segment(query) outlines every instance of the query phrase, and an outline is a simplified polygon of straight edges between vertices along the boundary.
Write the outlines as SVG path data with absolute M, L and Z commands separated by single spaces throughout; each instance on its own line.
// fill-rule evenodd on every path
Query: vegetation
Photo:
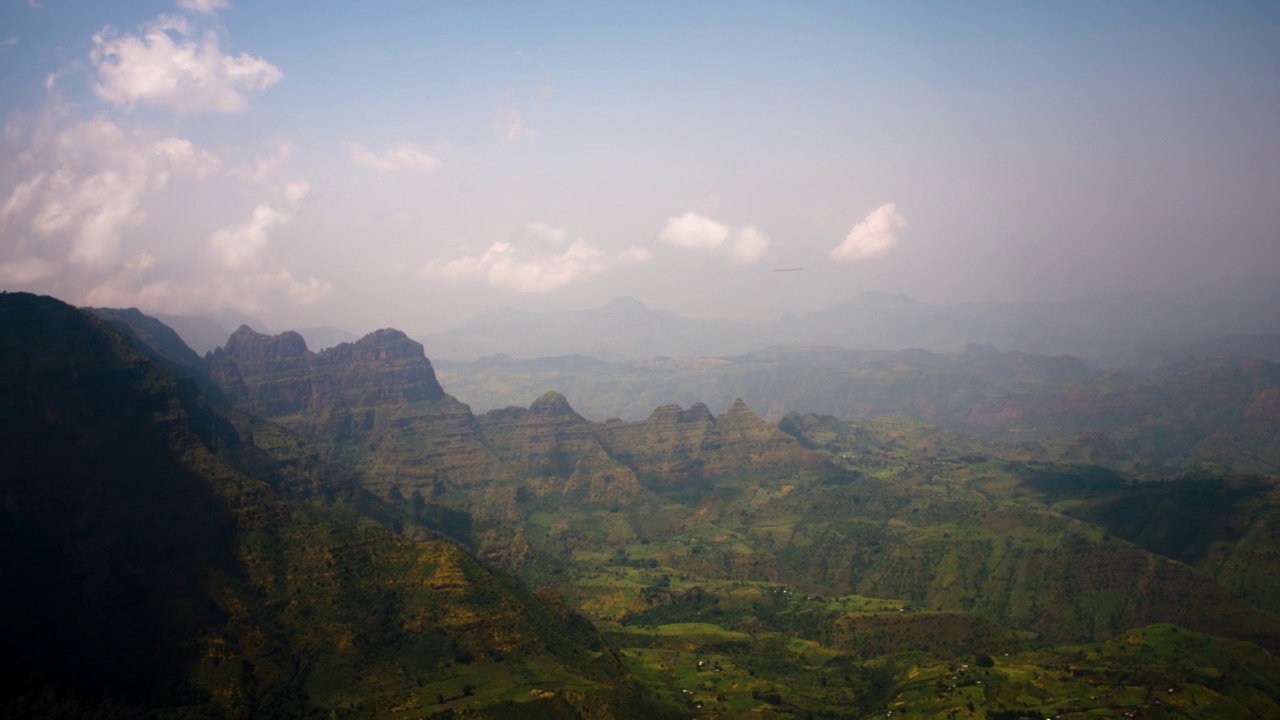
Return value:
M 739 400 L 717 415 L 704 404 L 660 406 L 638 421 L 591 422 L 553 391 L 530 404 L 477 414 L 442 391 L 419 345 L 391 330 L 314 355 L 298 339 L 239 330 L 222 352 L 194 360 L 142 316 L 106 314 L 112 325 L 48 299 L 6 294 L 0 300 L 0 397 L 14 458 L 0 473 L 0 566 L 22 591 L 2 599 L 3 707 L 11 712 L 202 717 L 850 717 L 1270 717 L 1280 704 L 1277 478 L 1205 471 L 1153 476 L 1155 463 L 1096 434 L 1070 440 L 991 439 L 906 418 L 849 420 L 795 412 L 766 423 Z

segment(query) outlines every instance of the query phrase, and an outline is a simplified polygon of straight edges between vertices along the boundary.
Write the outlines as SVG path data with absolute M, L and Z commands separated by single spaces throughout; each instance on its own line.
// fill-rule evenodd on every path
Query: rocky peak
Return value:
M 696 422 L 708 422 L 714 425 L 716 421 L 708 406 L 701 402 L 696 402 L 686 411 L 679 414 L 679 422 L 685 423 Z
M 387 328 L 378 330 L 368 334 L 354 343 L 348 343 L 337 346 L 327 351 L 342 355 L 348 355 L 354 360 L 364 362 L 380 360 L 425 360 L 425 351 L 421 344 L 411 339 L 401 331 Z
M 644 422 L 649 423 L 676 422 L 683 410 L 678 404 L 667 404 L 655 408 Z
M 686 411 L 676 404 L 669 404 L 655 408 L 645 423 L 676 424 L 683 424 L 706 423 L 714 426 L 717 420 L 705 404 L 701 402 L 697 402 Z
M 225 356 L 238 361 L 264 361 L 277 359 L 305 357 L 309 352 L 303 337 L 295 332 L 289 331 L 273 336 L 256 332 L 247 325 L 241 325 L 228 339 L 223 348 L 214 351 L 214 358 Z
M 753 411 L 751 410 L 741 398 L 737 398 L 726 412 L 717 419 L 718 422 L 733 424 L 765 424 L 763 420 Z
M 563 395 L 555 391 L 548 391 L 532 403 L 528 412 L 529 417 L 543 418 L 570 419 L 586 422 L 570 405 Z
M 293 331 L 269 337 L 242 325 L 228 340 L 223 349 L 214 352 L 211 359 L 220 382 L 236 384 L 234 399 L 245 409 L 271 417 L 287 416 L 336 406 L 361 407 L 443 399 L 445 394 L 421 345 L 395 329 L 378 330 L 353 343 L 344 343 L 317 354 L 309 352 L 302 336 Z
M 773 425 L 766 422 L 747 406 L 745 402 L 739 398 L 734 401 L 729 410 L 714 420 L 721 431 L 736 436 L 771 437 L 776 439 L 785 435 Z

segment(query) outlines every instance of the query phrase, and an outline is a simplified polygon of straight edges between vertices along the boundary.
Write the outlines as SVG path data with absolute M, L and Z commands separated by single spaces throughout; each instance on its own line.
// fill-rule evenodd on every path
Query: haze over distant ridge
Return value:
M 490 310 L 451 330 L 417 337 L 434 359 L 469 360 L 493 354 L 523 359 L 577 354 L 610 361 L 637 360 L 667 356 L 726 356 L 774 346 L 827 346 L 864 350 L 898 350 L 917 347 L 937 352 L 960 352 L 972 345 L 991 345 L 1000 350 L 1094 358 L 1126 352 L 1190 344 L 1225 335 L 1280 332 L 1280 317 L 1272 309 L 1280 306 L 1280 285 L 1263 284 L 1206 291 L 1116 295 L 1057 302 L 995 302 L 931 305 L 900 294 L 864 293 L 847 302 L 800 316 L 789 314 L 772 321 L 744 323 L 683 317 L 666 310 L 652 309 L 632 298 L 621 298 L 591 310 L 539 314 L 508 308 Z

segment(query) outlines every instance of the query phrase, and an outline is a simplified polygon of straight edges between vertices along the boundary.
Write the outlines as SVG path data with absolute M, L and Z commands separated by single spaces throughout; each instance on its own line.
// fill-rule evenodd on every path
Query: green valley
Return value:
M 160 716 L 540 717 L 1268 717 L 1280 703 L 1277 477 L 1196 466 L 1163 475 L 1147 457 L 1089 437 L 1009 440 L 900 417 L 849 419 L 791 412 L 769 423 L 738 399 L 718 414 L 702 403 L 657 406 L 640 420 L 590 421 L 552 390 L 530 404 L 476 414 L 446 392 L 419 344 L 390 329 L 313 354 L 298 335 L 267 336 L 242 326 L 223 347 L 201 359 L 142 314 L 106 310 L 90 316 L 45 298 L 5 294 L 4 398 L 10 408 L 5 432 L 24 449 L 4 476 L 6 573 L 28 589 L 8 599 L 5 656 L 10 673 L 3 700 L 9 708 L 100 706 Z

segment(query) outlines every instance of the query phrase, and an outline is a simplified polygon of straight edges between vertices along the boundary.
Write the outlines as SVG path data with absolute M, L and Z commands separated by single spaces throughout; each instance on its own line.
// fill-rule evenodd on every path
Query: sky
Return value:
M 681 2 L 477 3 L 182 0 L 175 2 L 0 0 L 0 289 L 47 293 L 79 305 L 134 307 L 155 313 L 198 314 L 225 308 L 257 317 L 273 330 L 333 325 L 359 333 L 390 325 L 412 333 L 444 330 L 495 306 L 544 312 L 595 307 L 623 295 L 688 316 L 754 320 L 821 309 L 875 289 L 935 303 L 1061 298 L 1227 282 L 1280 271 L 1280 2 L 826 3 Z

